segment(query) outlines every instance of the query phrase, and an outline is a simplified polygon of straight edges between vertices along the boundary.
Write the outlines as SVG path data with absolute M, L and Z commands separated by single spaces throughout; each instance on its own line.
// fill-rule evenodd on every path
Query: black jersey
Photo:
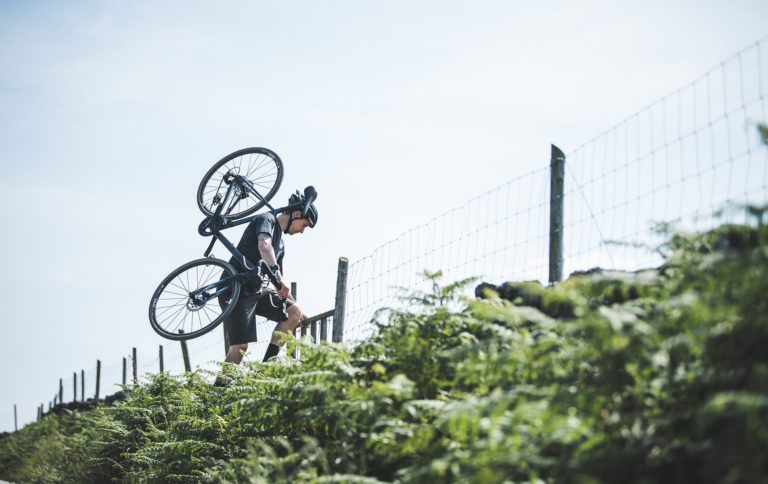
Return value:
M 252 268 L 259 263 L 262 258 L 258 248 L 258 238 L 259 234 L 265 234 L 271 237 L 274 250 L 278 264 L 282 273 L 284 250 L 284 244 L 282 238 L 282 230 L 276 220 L 276 217 L 270 213 L 265 213 L 256 217 L 247 226 L 236 248 L 247 258 L 247 268 Z M 236 263 L 234 255 L 229 262 L 242 271 L 243 262 Z

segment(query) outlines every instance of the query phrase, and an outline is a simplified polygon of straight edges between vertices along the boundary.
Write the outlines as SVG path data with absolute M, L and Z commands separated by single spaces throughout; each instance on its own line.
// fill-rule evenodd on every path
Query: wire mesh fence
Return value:
M 701 230 L 713 226 L 715 213 L 724 222 L 744 221 L 745 210 L 727 210 L 727 207 L 764 204 L 768 198 L 768 152 L 763 145 L 757 126 L 766 120 L 766 85 L 768 62 L 768 47 L 763 40 L 727 59 L 694 81 L 662 98 L 569 153 L 568 157 L 565 200 L 569 219 L 565 226 L 566 267 L 570 270 L 607 265 L 625 270 L 658 265 L 661 255 L 650 249 L 660 243 L 659 235 L 650 228 L 659 223 L 672 223 L 682 230 Z
M 349 270 L 345 334 L 344 341 L 357 341 L 367 338 L 375 328 L 370 322 L 377 309 L 398 304 L 399 288 L 423 288 L 423 280 L 418 274 L 424 271 L 442 271 L 445 280 L 459 280 L 467 277 L 536 279 L 545 278 L 548 266 L 547 243 L 548 235 L 549 167 L 525 174 L 477 196 L 454 208 L 445 212 L 383 244 L 367 256 L 351 264 Z
M 701 230 L 720 222 L 744 221 L 745 210 L 727 208 L 768 203 L 768 153 L 756 126 L 766 121 L 766 84 L 768 77 L 768 40 L 763 39 L 725 60 L 700 77 L 645 108 L 567 154 L 565 179 L 564 274 L 596 267 L 629 270 L 657 266 L 662 258 L 654 249 L 661 242 L 657 224 L 674 224 L 678 229 Z M 371 321 L 377 308 L 401 305 L 399 288 L 427 289 L 417 274 L 423 270 L 442 271 L 446 282 L 475 277 L 488 281 L 527 280 L 547 281 L 549 223 L 550 167 L 543 167 L 486 192 L 394 238 L 350 265 L 345 340 L 363 340 L 375 330 Z

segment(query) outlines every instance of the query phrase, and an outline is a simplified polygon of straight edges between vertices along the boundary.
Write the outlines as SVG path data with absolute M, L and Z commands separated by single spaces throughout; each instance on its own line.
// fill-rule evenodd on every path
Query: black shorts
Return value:
M 294 302 L 281 297 L 273 290 L 266 290 L 261 291 L 257 285 L 252 283 L 244 283 L 241 288 L 241 292 L 234 309 L 225 322 L 225 326 L 228 336 L 230 345 L 243 344 L 257 341 L 256 316 L 261 316 L 276 322 L 281 322 L 288 319 L 287 310 Z

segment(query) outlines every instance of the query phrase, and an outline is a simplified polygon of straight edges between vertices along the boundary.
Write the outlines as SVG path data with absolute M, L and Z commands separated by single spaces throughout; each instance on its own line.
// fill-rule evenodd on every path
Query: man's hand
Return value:
M 280 297 L 289 299 L 293 300 L 293 298 L 290 289 L 288 285 L 283 284 L 283 286 L 281 289 L 277 290 L 277 293 Z

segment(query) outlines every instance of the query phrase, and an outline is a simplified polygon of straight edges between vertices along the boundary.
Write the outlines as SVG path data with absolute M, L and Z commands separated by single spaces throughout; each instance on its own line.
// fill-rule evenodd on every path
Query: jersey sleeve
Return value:
M 264 214 L 264 216 L 256 218 L 253 222 L 253 230 L 256 235 L 264 233 L 272 238 L 273 231 L 276 224 L 276 220 L 273 214 Z

